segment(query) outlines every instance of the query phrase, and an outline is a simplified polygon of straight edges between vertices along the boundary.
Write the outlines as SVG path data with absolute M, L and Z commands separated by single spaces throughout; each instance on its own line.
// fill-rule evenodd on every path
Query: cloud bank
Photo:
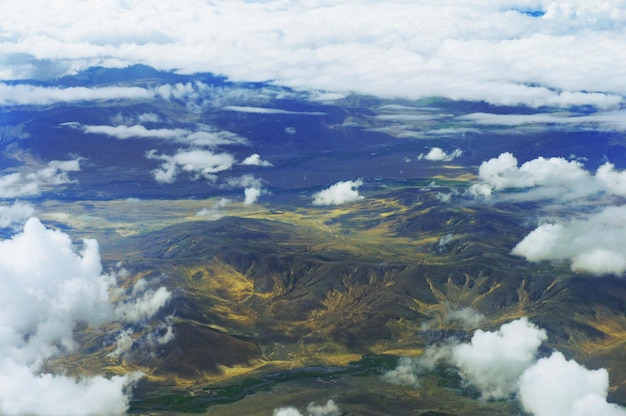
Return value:
M 355 181 L 341 181 L 313 195 L 313 205 L 325 206 L 326 205 L 340 205 L 358 201 L 365 198 L 359 194 L 358 190 L 363 184 L 363 180 L 359 179 Z
M 82 251 L 76 252 L 68 235 L 61 232 L 45 228 L 37 218 L 30 218 L 25 224 L 22 232 L 0 242 L 0 282 L 3 288 L 0 295 L 0 382 L 4 387 L 0 391 L 0 413 L 10 415 L 32 414 L 37 415 L 85 414 L 110 415 L 124 414 L 128 406 L 128 389 L 139 376 L 134 374 L 107 378 L 96 376 L 75 379 L 62 375 L 41 373 L 46 360 L 77 348 L 72 333 L 77 323 L 82 322 L 95 327 L 117 321 L 135 323 L 150 317 L 169 299 L 169 292 L 162 288 L 136 299 L 128 299 L 118 304 L 112 301 L 111 295 L 123 291 L 117 285 L 115 274 L 103 274 L 97 241 L 84 239 Z
M 622 70 L 626 65 L 626 40 L 621 36 L 626 18 L 621 0 L 597 1 L 569 0 L 558 2 L 547 0 L 534 1 L 492 0 L 482 2 L 381 0 L 366 2 L 320 0 L 284 2 L 278 0 L 247 2 L 242 0 L 192 1 L 183 3 L 141 0 L 129 3 L 63 0 L 51 12 L 41 0 L 26 3 L 13 1 L 0 16 L 2 35 L 0 42 L 0 79 L 6 80 L 47 78 L 76 72 L 93 65 L 121 67 L 136 63 L 143 63 L 164 70 L 176 70 L 186 73 L 210 72 L 225 75 L 236 81 L 271 81 L 289 87 L 412 98 L 438 96 L 453 99 L 483 100 L 495 104 L 541 106 L 592 105 L 607 109 L 618 104 L 626 94 Z

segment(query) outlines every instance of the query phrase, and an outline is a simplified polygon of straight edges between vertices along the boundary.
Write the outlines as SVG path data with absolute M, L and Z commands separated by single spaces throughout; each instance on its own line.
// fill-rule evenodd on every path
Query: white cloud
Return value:
M 156 123 L 160 121 L 160 116 L 154 113 L 142 113 L 137 117 L 137 121 L 140 123 Z
M 34 215 L 35 211 L 34 207 L 28 204 L 15 201 L 11 206 L 0 206 L 0 228 L 8 228 L 22 225 L 29 218 Z
M 340 416 L 341 414 L 339 406 L 332 400 L 328 400 L 325 405 L 316 405 L 315 403 L 311 403 L 307 406 L 306 415 L 309 416 Z M 283 408 L 275 409 L 273 413 L 274 416 L 304 416 L 297 408 L 291 406 Z
M 437 117 L 429 114 L 386 114 L 384 115 L 379 115 L 374 118 L 380 120 L 389 121 L 412 122 L 428 121 Z
M 585 127 L 602 130 L 626 131 L 626 111 L 601 111 L 587 115 L 576 115 L 564 113 L 548 113 L 524 114 L 508 114 L 474 113 L 458 117 L 457 120 L 466 120 L 477 124 L 486 125 L 506 126 L 517 127 L 524 125 L 556 125 L 573 126 L 579 128 Z
M 75 349 L 73 330 L 79 321 L 95 327 L 116 320 L 116 306 L 110 295 L 121 291 L 116 282 L 116 275 L 103 275 L 97 241 L 84 239 L 82 251 L 76 252 L 69 236 L 59 231 L 47 229 L 35 218 L 30 218 L 25 224 L 22 232 L 0 242 L 0 283 L 4 289 L 0 293 L 0 383 L 6 387 L 0 390 L 0 413 L 9 415 L 90 414 L 116 415 L 124 413 L 128 405 L 127 387 L 139 376 L 130 375 L 108 379 L 96 375 L 75 380 L 69 377 L 41 373 L 41 368 L 47 359 Z M 125 316 L 125 320 L 147 319 L 149 313 L 154 313 L 161 302 L 144 295 L 137 301 L 130 300 L 127 304 L 142 312 L 134 316 Z M 163 294 L 164 288 L 154 292 Z
M 71 87 L 62 88 L 58 87 L 44 87 L 25 84 L 11 85 L 0 82 L 0 106 L 44 105 L 48 105 L 60 102 L 91 101 L 98 100 L 129 99 L 148 99 L 153 98 L 154 94 L 149 90 L 137 87 L 103 87 L 99 88 Z
M 150 289 L 143 292 L 140 297 L 135 296 L 133 299 L 119 304 L 115 307 L 114 314 L 118 320 L 126 322 L 139 322 L 150 318 L 155 315 L 157 311 L 167 304 L 171 297 L 171 293 L 164 287 L 160 287 L 156 290 Z M 137 286 L 142 279 L 134 286 Z
M 221 185 L 221 188 L 231 189 L 234 188 L 244 188 L 244 205 L 251 205 L 255 203 L 260 196 L 266 192 L 263 188 L 263 179 L 257 178 L 250 174 L 246 174 L 239 177 L 234 177 L 226 179 L 225 184 Z
M 495 189 L 500 190 L 510 188 L 528 188 L 538 186 L 570 186 L 574 183 L 580 183 L 589 178 L 589 173 L 585 171 L 582 164 L 576 161 L 568 161 L 562 158 L 555 157 L 547 159 L 542 157 L 523 163 L 519 169 L 517 159 L 510 153 L 503 153 L 497 158 L 482 163 L 479 169 L 479 177 Z
M 498 331 L 492 332 L 477 330 L 469 343 L 460 344 L 452 349 L 451 362 L 459 368 L 462 377 L 481 391 L 483 397 L 498 399 L 505 398 L 518 391 L 518 380 L 521 375 L 535 360 L 535 356 L 541 343 L 547 339 L 546 333 L 524 318 L 503 325 Z
M 201 126 L 200 130 L 188 135 L 180 140 L 182 142 L 197 146 L 206 146 L 212 148 L 222 145 L 249 145 L 249 141 L 245 138 L 231 132 L 225 131 L 218 131 L 208 126 Z
M 547 333 L 523 317 L 517 320 L 504 324 L 495 332 L 476 330 L 469 343 L 461 343 L 453 339 L 446 344 L 427 347 L 422 356 L 415 359 L 402 358 L 396 369 L 384 375 L 383 380 L 399 384 L 418 385 L 418 375 L 433 370 L 438 364 L 451 364 L 457 367 L 465 382 L 479 389 L 483 398 L 492 399 L 518 398 L 525 410 L 535 416 L 592 416 L 599 415 L 626 416 L 626 410 L 605 401 L 609 386 L 608 372 L 604 369 L 590 371 L 574 361 L 567 361 L 560 352 L 555 352 L 548 358 L 537 359 L 540 345 L 547 340 Z
M 608 372 L 604 369 L 596 370 L 589 370 L 572 360 L 567 360 L 560 352 L 555 352 L 548 358 L 541 359 L 535 364 L 524 372 L 520 379 L 519 398 L 525 410 L 536 416 L 626 416 L 626 410 L 606 402 L 609 384 Z
M 530 233 L 512 249 L 512 254 L 523 256 L 529 261 L 536 262 L 545 260 L 570 261 L 572 269 L 578 271 L 585 271 L 599 275 L 609 274 L 622 275 L 626 269 L 626 206 L 607 207 L 600 211 L 580 218 L 550 223 L 542 224 Z
M 68 172 L 73 172 L 80 171 L 80 159 L 64 161 L 50 161 L 46 166 L 34 171 L 28 172 L 26 168 L 21 171 L 0 176 L 0 198 L 10 198 L 34 196 L 41 194 L 43 188 L 65 184 L 74 182 L 69 177 Z
M 194 174 L 194 178 L 197 179 L 201 177 L 213 181 L 218 178 L 213 174 L 230 169 L 235 162 L 234 157 L 227 153 L 216 153 L 206 150 L 181 150 L 172 156 L 157 154 L 154 149 L 146 154 L 146 158 L 162 161 L 161 167 L 153 171 L 154 179 L 160 183 L 173 183 L 181 170 L 187 172 Z
M 498 191 L 510 189 L 525 189 L 527 192 L 507 195 L 506 198 L 534 200 L 558 198 L 564 200 L 570 200 L 586 197 L 607 191 L 607 186 L 603 184 L 603 180 L 610 180 L 596 177 L 589 173 L 579 161 L 571 161 L 558 157 L 547 158 L 540 157 L 524 163 L 518 167 L 518 160 L 510 153 L 506 152 L 497 157 L 484 162 L 479 166 L 479 176 L 480 182 L 471 186 L 468 191 L 471 196 L 478 197 L 487 197 Z M 611 171 L 605 168 L 604 172 L 610 175 Z
M 222 209 L 229 205 L 232 202 L 226 198 L 222 198 L 214 204 L 211 208 L 204 208 L 196 213 L 196 216 L 201 217 L 205 217 L 211 220 L 217 220 L 223 217 Z
M 611 196 L 626 197 L 626 172 L 616 170 L 614 165 L 608 162 L 599 167 L 594 175 L 586 170 L 580 162 L 566 160 L 562 158 L 538 158 L 527 162 L 518 167 L 517 159 L 511 153 L 503 153 L 498 157 L 482 163 L 479 169 L 479 177 L 482 182 L 472 185 L 469 189 L 469 195 L 487 197 L 498 191 L 514 188 L 526 190 L 506 195 L 505 198 L 516 200 L 556 199 L 562 202 L 588 202 L 590 197 L 604 196 L 611 203 Z M 626 234 L 626 206 L 606 206 L 597 212 L 589 214 L 578 214 L 575 218 L 545 221 L 529 234 L 513 248 L 512 254 L 521 256 L 532 262 L 548 260 L 559 261 L 570 261 L 573 270 L 589 272 L 598 275 L 612 274 L 621 276 L 626 270 L 626 239 L 622 236 Z M 598 204 L 608 203 L 602 199 L 598 199 Z
M 180 143 L 184 143 L 196 146 L 206 146 L 212 148 L 222 145 L 245 145 L 249 144 L 248 140 L 234 133 L 223 131 L 217 131 L 212 127 L 204 125 L 200 125 L 198 131 L 192 132 L 186 129 L 175 128 L 171 129 L 166 128 L 154 129 L 148 129 L 142 125 L 137 124 L 131 125 L 82 125 L 76 122 L 66 122 L 60 124 L 63 126 L 78 129 L 88 134 L 98 134 L 113 137 L 118 139 L 139 138 L 165 139 Z
M 248 157 L 244 159 L 241 163 L 243 165 L 261 166 L 266 167 L 273 166 L 270 162 L 261 159 L 259 154 L 253 154 Z
M 120 139 L 137 138 L 148 138 L 171 139 L 176 139 L 190 134 L 189 130 L 181 129 L 148 129 L 141 125 L 134 125 L 130 126 L 122 125 L 115 126 L 99 125 L 85 125 L 80 128 L 86 133 L 105 135 Z
M 486 320 L 485 315 L 477 311 L 471 307 L 466 307 L 461 309 L 449 311 L 446 317 L 448 321 L 455 321 L 460 322 L 465 330 L 475 328 L 480 324 Z
M 441 148 L 434 147 L 426 154 L 421 154 L 418 156 L 418 160 L 423 160 L 423 159 L 431 161 L 451 161 L 458 157 L 462 156 L 462 152 L 459 148 L 449 153 L 444 152 Z
M 339 205 L 357 201 L 363 199 L 363 196 L 359 195 L 358 188 L 363 185 L 363 181 L 360 179 L 355 181 L 342 181 L 335 184 L 326 189 L 319 192 L 313 195 L 313 205 Z
M 322 116 L 327 114 L 324 112 L 315 112 L 293 111 L 279 109 L 273 108 L 262 107 L 242 106 L 227 106 L 223 108 L 223 110 L 247 113 L 267 114 L 290 115 L 305 115 Z
M 626 196 L 626 171 L 619 172 L 615 170 L 615 166 L 612 164 L 607 162 L 598 168 L 596 172 L 596 178 L 606 189 L 606 190 L 612 194 L 622 196 Z
M 273 416 L 302 416 L 302 414 L 297 408 L 290 406 L 289 407 L 279 408 L 280 409 L 275 409 L 273 413 Z
M 63 0 L 54 11 L 47 11 L 43 0 L 33 0 L 25 4 L 15 1 L 0 16 L 3 35 L 0 45 L 0 79 L 51 78 L 95 65 L 122 67 L 135 63 L 144 63 L 160 69 L 189 73 L 208 72 L 223 74 L 235 80 L 267 81 L 298 88 L 412 98 L 440 96 L 452 99 L 484 100 L 494 104 L 539 106 L 550 105 L 560 106 L 590 104 L 605 108 L 617 105 L 626 93 L 621 74 L 626 61 L 626 41 L 620 34 L 626 20 L 620 0 L 601 2 L 539 0 L 532 5 L 546 14 L 536 17 L 518 11 L 528 8 L 528 2 L 491 0 L 482 2 L 384 0 L 365 2 L 323 0 L 284 2 L 278 1 L 248 2 L 241 0 L 193 1 L 184 3 L 140 0 L 132 3 Z
M 79 380 L 60 375 L 44 374 L 33 374 L 27 367 L 19 365 L 11 361 L 4 360 L 0 365 L 0 383 L 3 387 L 0 391 L 0 413 L 9 416 L 35 415 L 50 416 L 66 416 L 99 415 L 108 416 L 125 414 L 129 404 L 129 397 L 124 393 L 137 379 L 139 375 L 116 376 L 109 379 L 99 376 L 90 377 Z
M 416 368 L 416 361 L 407 357 L 401 357 L 398 362 L 396 368 L 387 372 L 381 376 L 382 380 L 388 383 L 400 385 L 412 386 L 416 387 L 419 386 L 418 370 Z
M 577 160 L 569 160 L 559 157 L 545 158 L 541 157 L 528 161 L 518 167 L 517 158 L 510 153 L 506 152 L 497 157 L 484 162 L 480 166 L 478 170 L 479 183 L 472 185 L 469 190 L 470 195 L 477 197 L 491 195 L 495 192 L 513 188 L 527 189 L 527 199 L 560 198 L 571 199 L 587 197 L 591 195 L 604 193 L 609 195 L 626 196 L 626 171 L 618 171 L 612 163 L 607 162 L 598 168 L 595 175 L 584 169 L 583 164 Z M 543 188 L 528 191 L 532 188 Z
M 251 205 L 255 203 L 261 194 L 262 190 L 258 188 L 250 187 L 251 188 L 246 188 L 244 191 L 244 205 Z

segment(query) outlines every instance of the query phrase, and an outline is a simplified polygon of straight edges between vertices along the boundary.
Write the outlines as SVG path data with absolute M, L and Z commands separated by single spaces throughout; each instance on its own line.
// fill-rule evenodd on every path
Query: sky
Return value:
M 301 89 L 314 89 L 345 93 L 354 92 L 387 97 L 415 98 L 437 96 L 455 99 L 483 100 L 497 104 L 524 104 L 532 107 L 547 106 L 592 105 L 605 110 L 619 106 L 626 91 L 623 79 L 626 63 L 626 9 L 624 0 L 573 0 L 565 1 L 531 0 L 435 1 L 383 0 L 355 1 L 303 0 L 291 1 L 191 0 L 183 2 L 132 0 L 114 2 L 61 0 L 52 8 L 40 0 L 25 2 L 7 0 L 0 19 L 0 80 L 47 79 L 76 72 L 91 66 L 121 67 L 141 62 L 159 69 L 186 73 L 209 72 L 223 75 L 234 81 L 265 81 Z

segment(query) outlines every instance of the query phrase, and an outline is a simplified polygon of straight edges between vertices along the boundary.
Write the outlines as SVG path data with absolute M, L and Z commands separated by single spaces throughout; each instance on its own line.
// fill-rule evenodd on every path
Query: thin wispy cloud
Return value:
M 119 139 L 140 138 L 174 139 L 191 134 L 188 130 L 182 129 L 148 129 L 141 125 L 134 125 L 130 126 L 122 125 L 115 126 L 101 125 L 86 125 L 78 127 L 88 134 L 96 134 L 114 137 Z
M 461 156 L 463 152 L 459 149 L 455 149 L 449 152 L 445 152 L 442 148 L 434 147 L 427 153 L 423 153 L 418 156 L 418 160 L 439 161 L 445 161 L 443 162 L 451 161 Z
M 517 127 L 527 125 L 556 125 L 603 130 L 626 131 L 626 111 L 606 111 L 587 115 L 581 115 L 557 113 L 517 114 L 503 114 L 475 113 L 457 117 L 458 120 L 466 121 L 470 121 L 476 124 L 483 125 Z
M 285 110 L 273 108 L 258 107 L 244 106 L 226 106 L 222 110 L 230 111 L 246 113 L 267 114 L 286 115 L 303 115 L 322 116 L 327 114 L 324 112 L 313 112 L 297 111 Z
M 60 102 L 69 102 L 122 99 L 150 99 L 154 97 L 154 93 L 148 89 L 137 87 L 102 87 L 98 88 L 76 87 L 46 87 L 24 84 L 11 85 L 4 83 L 0 83 L 0 106 L 48 105 Z
M 200 125 L 196 131 L 180 128 L 158 128 L 150 129 L 140 124 L 126 125 L 83 125 L 77 122 L 64 122 L 59 126 L 76 129 L 88 134 L 101 135 L 116 138 L 121 140 L 134 138 L 157 139 L 169 140 L 174 142 L 213 148 L 223 145 L 248 145 L 249 141 L 245 138 L 231 132 L 217 130 L 210 126 Z M 255 162 L 253 157 L 250 161 Z

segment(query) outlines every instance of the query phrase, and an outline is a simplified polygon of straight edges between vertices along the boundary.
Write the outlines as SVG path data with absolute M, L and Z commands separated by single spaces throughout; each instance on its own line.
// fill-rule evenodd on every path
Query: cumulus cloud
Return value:
M 4 360 L 0 366 L 0 382 L 3 387 L 0 392 L 0 413 L 10 416 L 33 415 L 66 415 L 70 416 L 95 415 L 125 415 L 129 404 L 129 398 L 125 392 L 139 377 L 139 375 L 116 376 L 109 379 L 99 376 L 91 377 L 78 380 L 61 375 L 43 374 L 33 374 L 27 367 L 19 365 L 14 362 Z
M 156 181 L 164 184 L 173 183 L 178 175 L 181 171 L 191 173 L 194 179 L 204 178 L 213 181 L 217 179 L 215 173 L 221 172 L 230 169 L 235 162 L 234 158 L 231 154 L 225 153 L 215 153 L 211 151 L 194 149 L 196 150 L 181 150 L 173 155 L 161 155 L 157 154 L 156 150 L 149 151 L 145 156 L 149 159 L 158 160 L 162 162 L 161 166 L 157 169 L 153 170 L 153 174 Z
M 483 162 L 479 169 L 480 182 L 471 186 L 468 191 L 470 195 L 483 197 L 509 189 L 522 189 L 526 192 L 518 192 L 505 196 L 512 199 L 523 200 L 556 199 L 560 201 L 586 201 L 589 197 L 606 196 L 626 196 L 626 172 L 617 170 L 613 164 L 607 162 L 600 166 L 594 174 L 584 169 L 582 163 L 561 158 L 537 158 L 518 166 L 517 159 L 510 153 L 502 153 L 499 157 Z M 594 213 L 576 214 L 574 218 L 545 220 L 513 248 L 512 254 L 521 256 L 532 262 L 548 260 L 557 261 L 570 261 L 572 269 L 576 271 L 585 271 L 598 275 L 612 274 L 621 275 L 626 271 L 626 252 L 623 248 L 626 244 L 624 224 L 626 220 L 626 206 L 607 206 Z
M 259 154 L 252 154 L 241 162 L 242 165 L 261 166 L 265 167 L 274 166 L 269 162 L 261 159 Z
M 626 175 L 615 170 L 613 165 L 607 162 L 598 169 L 595 175 L 585 169 L 582 163 L 576 160 L 569 160 L 559 157 L 546 158 L 540 157 L 526 162 L 519 166 L 517 158 L 510 153 L 506 152 L 485 162 L 480 165 L 478 174 L 480 181 L 469 188 L 468 193 L 474 197 L 488 197 L 497 192 L 512 189 L 523 189 L 527 192 L 506 195 L 507 198 L 532 200 L 549 199 L 574 200 L 600 194 L 621 195 L 626 191 Z
M 622 196 L 626 196 L 626 171 L 617 171 L 614 165 L 608 162 L 598 168 L 596 172 L 596 178 L 610 194 Z
M 313 195 L 313 205 L 339 205 L 357 201 L 365 198 L 359 194 L 357 189 L 363 185 L 363 180 L 359 179 L 355 181 L 341 181 Z
M 11 206 L 0 206 L 0 228 L 12 228 L 16 226 L 21 226 L 29 218 L 34 215 L 35 211 L 34 207 L 29 204 L 16 201 Z
M 626 410 L 606 401 L 609 385 L 609 379 L 607 369 L 589 370 L 572 360 L 568 360 L 559 352 L 555 352 L 550 357 L 541 359 L 523 373 L 519 381 L 519 398 L 525 410 L 536 416 L 593 416 L 597 415 L 610 416 L 626 416 Z
M 526 162 L 519 167 L 517 159 L 511 153 L 503 153 L 498 157 L 482 163 L 479 168 L 479 178 L 496 190 L 500 190 L 512 188 L 529 188 L 539 186 L 558 186 L 569 187 L 583 183 L 591 177 L 579 161 L 568 161 L 562 158 L 555 157 L 546 159 L 542 157 Z
M 539 347 L 547 338 L 546 332 L 531 323 L 525 318 L 502 325 L 500 329 L 494 332 L 477 330 L 469 343 L 460 344 L 452 349 L 451 362 L 459 368 L 461 376 L 468 382 L 480 390 L 484 398 L 499 399 L 508 397 L 518 391 L 518 380 L 521 375 L 534 361 Z
M 462 152 L 459 148 L 449 153 L 444 152 L 441 148 L 434 147 L 426 154 L 421 154 L 418 156 L 418 160 L 423 160 L 423 159 L 431 161 L 451 161 L 458 157 L 462 156 Z
M 415 359 L 402 358 L 397 368 L 384 375 L 382 380 L 400 384 L 418 385 L 418 376 L 426 371 L 434 369 L 436 365 L 446 364 L 455 366 L 466 383 L 477 388 L 485 399 L 517 398 L 525 410 L 535 416 L 585 416 L 602 415 L 621 416 L 626 415 L 626 410 L 606 401 L 609 384 L 608 372 L 604 369 L 589 370 L 572 360 L 566 360 L 562 353 L 555 351 L 549 357 L 537 359 L 540 345 L 547 340 L 547 333 L 523 317 L 517 320 L 504 324 L 495 332 L 476 330 L 469 342 L 462 343 L 453 339 L 444 344 L 428 347 L 423 355 Z
M 0 198 L 10 198 L 34 196 L 41 194 L 43 188 L 70 183 L 74 182 L 69 177 L 68 173 L 73 172 L 80 171 L 80 159 L 64 161 L 51 161 L 45 166 L 37 170 L 29 172 L 26 168 L 21 171 L 0 176 Z
M 108 379 L 98 376 L 84 378 L 77 380 L 68 377 L 41 373 L 41 369 L 46 360 L 64 352 L 72 351 L 76 347 L 73 332 L 77 321 L 96 326 L 115 321 L 118 307 L 111 298 L 111 294 L 121 291 L 117 284 L 115 275 L 102 273 L 98 245 L 95 240 L 84 239 L 82 251 L 76 252 L 68 234 L 45 228 L 37 218 L 30 218 L 25 224 L 22 232 L 0 242 L 0 278 L 3 289 L 0 293 L 0 302 L 3 306 L 0 312 L 0 372 L 4 387 L 0 392 L 0 413 L 10 415 L 35 414 L 123 414 L 128 406 L 127 389 L 138 375 L 127 375 Z M 149 313 L 154 313 L 161 302 L 146 296 L 123 307 L 129 311 L 135 308 L 136 314 L 124 314 L 124 319 L 129 322 L 147 318 Z M 159 289 L 162 295 L 168 296 Z
M 622 275 L 626 269 L 626 206 L 607 207 L 596 213 L 579 218 L 542 224 L 530 233 L 512 249 L 512 253 L 523 257 L 530 261 L 535 262 L 547 260 L 561 261 L 566 260 L 570 261 L 572 269 L 576 271 L 587 271 L 598 275 L 609 274 Z
M 258 188 L 251 187 L 249 188 L 244 189 L 244 205 L 251 205 L 255 203 L 258 199 L 260 196 L 262 192 L 262 190 Z
M 318 405 L 314 403 L 310 403 L 307 407 L 305 415 L 308 416 L 340 416 L 341 414 L 339 406 L 332 400 L 328 400 L 325 405 Z M 275 409 L 272 416 L 305 416 L 298 409 L 292 406 L 276 409 Z
M 116 126 L 100 125 L 89 125 L 81 126 L 82 131 L 89 134 L 99 134 L 114 137 L 119 139 L 138 138 L 147 138 L 174 139 L 188 135 L 190 132 L 184 129 L 148 129 L 141 125 L 136 124 L 131 126 L 121 125 Z

